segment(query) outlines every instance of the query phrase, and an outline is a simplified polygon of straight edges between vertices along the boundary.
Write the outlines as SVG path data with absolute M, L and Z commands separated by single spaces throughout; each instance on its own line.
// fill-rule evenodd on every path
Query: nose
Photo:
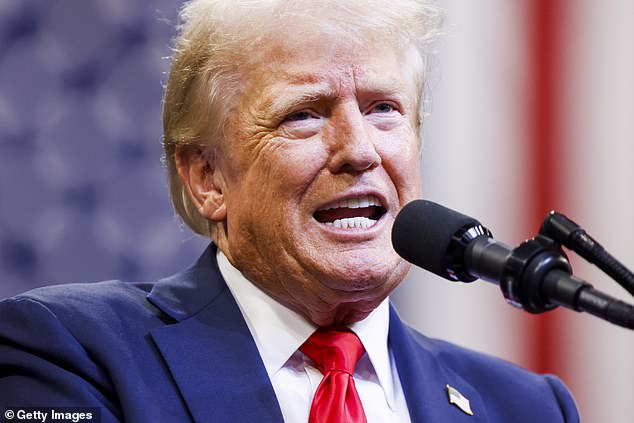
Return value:
M 376 146 L 371 133 L 372 129 L 365 120 L 361 112 L 356 104 L 350 104 L 333 112 L 326 135 L 330 151 L 330 158 L 328 168 L 333 173 L 358 173 L 378 167 L 381 163 L 381 157 L 377 151 Z

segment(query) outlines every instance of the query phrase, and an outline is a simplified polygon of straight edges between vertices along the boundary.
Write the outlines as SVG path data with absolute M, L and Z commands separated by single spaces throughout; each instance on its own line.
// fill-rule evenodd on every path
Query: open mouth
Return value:
M 374 226 L 381 217 L 385 214 L 387 210 L 381 203 L 378 197 L 371 195 L 362 196 L 345 199 L 329 205 L 315 212 L 313 216 L 320 223 L 338 228 L 368 228 Z

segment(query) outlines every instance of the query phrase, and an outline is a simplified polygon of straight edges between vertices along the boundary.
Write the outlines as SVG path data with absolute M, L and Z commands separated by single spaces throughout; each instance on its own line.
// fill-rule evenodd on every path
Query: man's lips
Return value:
M 386 213 L 386 209 L 382 204 L 379 198 L 372 194 L 352 197 L 347 198 L 328 205 L 316 211 L 313 216 L 318 222 L 339 228 L 368 228 L 372 226 Z

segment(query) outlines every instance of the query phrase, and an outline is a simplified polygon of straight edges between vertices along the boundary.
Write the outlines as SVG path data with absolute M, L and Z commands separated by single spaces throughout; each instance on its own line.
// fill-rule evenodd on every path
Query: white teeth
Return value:
M 369 207 L 370 203 L 367 195 L 360 198 L 359 197 L 358 207 L 361 208 Z
M 371 206 L 381 206 L 381 203 L 377 196 L 371 195 L 365 195 L 363 196 L 346 199 L 336 202 L 325 208 L 322 210 L 326 210 L 338 208 L 363 208 Z
M 326 222 L 326 225 L 333 226 L 337 228 L 341 228 L 346 229 L 351 228 L 368 228 L 374 226 L 377 222 L 377 220 L 373 220 L 365 217 L 356 217 L 352 218 L 337 219 L 333 222 Z
M 366 208 L 372 206 L 377 206 L 382 207 L 382 204 L 378 197 L 374 195 L 362 195 L 357 197 L 341 200 L 326 207 L 320 210 L 328 210 L 338 208 L 348 208 L 352 209 L 361 208 Z M 325 225 L 345 229 L 364 228 L 369 228 L 375 225 L 378 221 L 365 217 L 351 217 L 347 218 L 337 219 L 332 222 L 323 222 Z

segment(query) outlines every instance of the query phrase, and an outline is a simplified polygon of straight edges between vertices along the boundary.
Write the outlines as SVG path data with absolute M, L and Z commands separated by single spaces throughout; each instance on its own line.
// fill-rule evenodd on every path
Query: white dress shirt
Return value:
M 236 301 L 254 339 L 277 397 L 285 423 L 307 422 L 313 396 L 323 376 L 308 357 L 301 353 L 298 349 L 318 327 L 299 314 L 277 302 L 244 277 L 228 260 L 219 249 L 217 256 L 220 271 Z M 392 352 L 388 349 L 389 303 L 387 299 L 365 319 L 350 326 L 360 339 L 366 351 L 357 364 L 354 375 L 355 383 L 364 408 L 368 423 L 379 422 L 410 422 L 407 406 Z

